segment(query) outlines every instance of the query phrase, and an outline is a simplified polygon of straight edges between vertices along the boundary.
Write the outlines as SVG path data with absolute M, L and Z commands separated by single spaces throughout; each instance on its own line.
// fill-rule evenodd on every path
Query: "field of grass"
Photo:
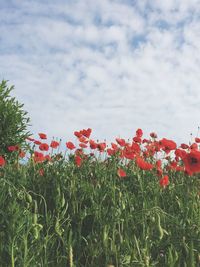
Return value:
M 200 160 L 198 142 L 198 138 L 190 145 L 183 144 L 178 148 L 175 142 L 165 139 L 159 139 L 153 132 L 148 139 L 144 139 L 140 128 L 130 142 L 117 138 L 111 145 L 93 141 L 90 136 L 92 130 L 88 129 L 75 133 L 77 140 L 75 145 L 70 142 L 66 143 L 67 154 L 58 152 L 59 144 L 55 141 L 47 143 L 46 134 L 40 134 L 38 138 L 29 138 L 27 151 L 23 151 L 17 146 L 8 147 L 8 154 L 0 156 L 0 267 L 8 267 L 106 267 L 110 266 L 119 267 L 144 266 L 195 267 L 200 266 Z M 22 161 L 25 154 L 29 157 L 23 164 Z

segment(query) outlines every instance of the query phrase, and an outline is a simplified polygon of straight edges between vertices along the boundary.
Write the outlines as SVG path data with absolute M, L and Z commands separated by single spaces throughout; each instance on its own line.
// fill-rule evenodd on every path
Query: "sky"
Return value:
M 132 138 L 138 128 L 143 129 L 146 138 L 150 132 L 156 132 L 160 138 L 166 138 L 173 139 L 178 143 L 191 141 L 191 132 L 195 138 L 200 122 L 200 0 L 167 0 L 163 1 L 131 0 L 36 0 L 0 0 L 0 79 L 8 80 L 8 85 L 14 85 L 16 89 L 12 93 L 24 106 L 31 119 L 30 131 L 34 134 L 41 132 L 47 133 L 49 137 L 57 137 L 66 140 L 72 139 L 74 131 L 92 127 L 94 139 L 113 141 L 114 137 Z

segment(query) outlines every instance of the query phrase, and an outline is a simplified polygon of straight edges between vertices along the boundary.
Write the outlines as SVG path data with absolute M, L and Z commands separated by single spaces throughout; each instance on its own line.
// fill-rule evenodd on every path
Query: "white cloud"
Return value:
M 179 142 L 188 141 L 190 132 L 196 132 L 199 122 L 199 112 L 198 108 L 200 104 L 199 86 L 200 82 L 199 70 L 200 64 L 199 56 L 200 44 L 200 20 L 197 15 L 200 10 L 200 1 L 136 1 L 135 6 L 128 1 L 83 0 L 85 1 L 57 1 L 57 3 L 36 1 L 14 1 L 6 6 L 0 5 L 0 29 L 1 33 L 0 60 L 0 78 L 9 79 L 11 84 L 15 84 L 15 96 L 23 102 L 32 119 L 32 131 L 36 133 L 40 131 L 48 132 L 50 136 L 57 136 L 65 139 L 72 138 L 72 131 L 91 126 L 95 132 L 94 137 L 109 140 L 115 136 L 131 137 L 139 126 L 147 133 L 155 131 L 162 137 L 173 138 Z

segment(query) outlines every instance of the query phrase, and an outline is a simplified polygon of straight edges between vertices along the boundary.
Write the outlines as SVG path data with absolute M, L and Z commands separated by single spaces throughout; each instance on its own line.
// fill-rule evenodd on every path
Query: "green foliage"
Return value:
M 195 177 L 189 177 L 183 174 L 173 172 L 169 174 L 171 178 L 169 186 L 165 188 L 160 187 L 157 176 L 149 172 L 139 171 L 133 163 L 126 169 L 127 177 L 122 179 L 116 175 L 119 163 L 114 158 L 103 162 L 87 159 L 80 168 L 76 167 L 72 158 L 67 161 L 61 159 L 56 161 L 34 164 L 31 160 L 25 165 L 19 166 L 8 164 L 1 170 L 0 179 L 0 233 L 1 241 L 0 250 L 1 266 L 58 267 L 91 267 L 95 266 L 100 267 L 108 266 L 121 267 L 141 266 L 145 267 L 200 266 L 200 200 L 199 195 L 200 181 Z M 42 176 L 39 170 L 43 169 Z
M 19 145 L 19 146 L 23 145 L 25 139 L 29 134 L 29 132 L 27 132 L 27 127 L 30 120 L 27 116 L 27 112 L 26 112 L 22 109 L 24 104 L 20 104 L 15 98 L 10 96 L 11 91 L 13 90 L 14 86 L 8 87 L 7 83 L 4 79 L 0 84 L 0 156 L 1 154 L 5 154 L 8 152 L 7 147 L 10 146 L 15 145 Z

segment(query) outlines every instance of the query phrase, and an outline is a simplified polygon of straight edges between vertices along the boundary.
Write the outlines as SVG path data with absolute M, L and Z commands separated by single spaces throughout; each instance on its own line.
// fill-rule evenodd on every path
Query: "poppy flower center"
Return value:
M 195 164 L 199 162 L 198 161 L 197 158 L 192 157 L 190 160 L 191 162 L 191 164 Z

